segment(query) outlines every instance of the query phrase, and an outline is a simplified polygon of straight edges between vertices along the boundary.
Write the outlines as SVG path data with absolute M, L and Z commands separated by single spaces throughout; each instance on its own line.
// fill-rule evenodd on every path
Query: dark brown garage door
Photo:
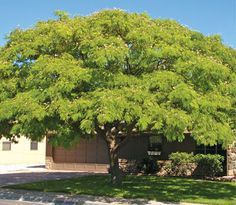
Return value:
M 79 144 L 74 147 L 69 149 L 65 149 L 61 147 L 58 147 L 54 148 L 53 154 L 53 158 L 55 163 L 91 163 L 104 164 L 108 163 L 108 158 L 106 145 L 104 141 L 98 138 L 94 139 L 88 140 L 82 140 Z

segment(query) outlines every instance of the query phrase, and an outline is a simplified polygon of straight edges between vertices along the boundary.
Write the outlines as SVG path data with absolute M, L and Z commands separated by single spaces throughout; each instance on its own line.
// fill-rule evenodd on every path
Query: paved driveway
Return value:
M 70 178 L 74 177 L 78 177 L 90 174 L 92 173 L 72 172 L 50 172 L 44 171 L 42 172 L 24 172 L 12 173 L 8 173 L 0 174 L 0 187 L 4 186 L 5 185 L 10 185 L 15 184 L 32 182 L 46 180 L 54 180 Z

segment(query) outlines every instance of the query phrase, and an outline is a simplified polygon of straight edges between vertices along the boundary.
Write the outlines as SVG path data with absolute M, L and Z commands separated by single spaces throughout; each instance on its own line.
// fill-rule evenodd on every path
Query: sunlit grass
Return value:
M 218 182 L 211 181 L 180 178 L 174 178 L 150 176 L 125 176 L 122 186 L 115 187 L 110 185 L 109 180 L 110 180 L 109 176 L 85 176 L 71 179 L 48 181 L 44 181 L 26 184 L 8 186 L 8 188 L 20 189 L 35 190 L 49 192 L 63 192 L 73 194 L 86 194 L 90 195 L 114 197 L 133 198 L 139 198 L 150 199 L 160 201 L 190 202 L 212 204 L 221 204 L 223 205 L 236 204 L 236 183 Z

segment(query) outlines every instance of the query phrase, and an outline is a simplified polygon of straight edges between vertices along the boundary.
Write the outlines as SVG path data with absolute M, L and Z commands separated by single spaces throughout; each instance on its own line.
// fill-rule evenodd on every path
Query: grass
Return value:
M 159 177 L 153 176 L 127 176 L 125 177 L 122 185 L 118 187 L 114 187 L 109 184 L 109 176 L 85 176 L 71 179 L 48 181 L 44 181 L 32 183 L 15 185 L 7 186 L 7 188 L 34 190 L 49 192 L 62 192 L 79 195 L 79 194 L 83 194 L 99 196 L 131 198 L 141 198 L 159 201 L 182 202 L 187 202 L 198 203 L 230 205 L 236 204 L 236 183 L 211 181 L 180 178 Z

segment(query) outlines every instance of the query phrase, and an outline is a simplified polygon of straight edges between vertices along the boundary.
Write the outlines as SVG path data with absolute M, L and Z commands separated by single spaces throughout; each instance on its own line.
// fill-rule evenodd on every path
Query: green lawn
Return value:
M 236 204 L 236 183 L 217 182 L 182 178 L 174 178 L 150 176 L 125 176 L 123 183 L 120 187 L 112 187 L 109 183 L 109 176 L 86 176 L 77 178 L 63 180 L 47 181 L 9 186 L 8 188 L 35 190 L 50 192 L 64 192 L 74 194 L 84 194 L 102 196 L 132 198 L 139 198 L 150 199 L 159 201 L 192 202 L 198 203 L 217 204 L 227 205 L 228 204 Z

